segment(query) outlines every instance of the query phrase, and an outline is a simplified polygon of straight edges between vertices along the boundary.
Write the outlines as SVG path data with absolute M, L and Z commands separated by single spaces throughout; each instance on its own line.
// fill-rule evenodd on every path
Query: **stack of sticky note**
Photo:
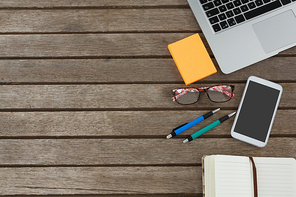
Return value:
M 169 50 L 175 62 L 184 81 L 186 85 L 190 84 L 208 76 L 217 72 L 217 71 L 204 45 L 198 33 L 193 35 L 188 37 L 174 43 L 168 45 Z

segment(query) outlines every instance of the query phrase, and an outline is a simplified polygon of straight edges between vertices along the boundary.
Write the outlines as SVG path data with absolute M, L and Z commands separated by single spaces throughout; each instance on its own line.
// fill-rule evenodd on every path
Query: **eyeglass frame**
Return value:
M 215 103 L 222 103 L 227 102 L 233 98 L 234 96 L 233 92 L 235 88 L 235 86 L 233 85 L 213 85 L 213 86 L 197 88 L 191 87 L 187 87 L 183 88 L 173 89 L 171 92 L 173 96 L 172 99 L 173 101 L 178 103 L 178 104 L 185 105 L 189 105 L 197 103 L 200 97 L 201 92 L 206 92 L 207 96 L 209 100 Z M 211 88 L 216 86 L 230 86 L 231 88 L 231 96 L 227 95 L 226 93 L 226 95 L 229 96 L 229 99 L 225 101 L 217 102 L 219 101 L 213 101 L 210 97 L 207 91 Z M 185 90 L 188 89 L 194 89 L 198 90 L 199 94 L 197 100 L 195 102 L 187 104 L 180 103 L 177 100 L 175 93 L 178 89 L 179 90 L 181 89 Z M 187 93 L 189 92 L 185 92 L 183 95 Z M 225 92 L 221 92 L 223 93 L 225 94 Z

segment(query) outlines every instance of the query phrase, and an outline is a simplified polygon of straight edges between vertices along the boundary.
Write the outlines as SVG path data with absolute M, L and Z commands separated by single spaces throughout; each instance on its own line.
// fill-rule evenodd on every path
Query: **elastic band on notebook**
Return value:
M 258 197 L 258 193 L 257 180 L 257 176 L 255 163 L 252 157 L 249 157 L 252 163 L 253 171 L 253 175 L 254 189 L 254 197 Z

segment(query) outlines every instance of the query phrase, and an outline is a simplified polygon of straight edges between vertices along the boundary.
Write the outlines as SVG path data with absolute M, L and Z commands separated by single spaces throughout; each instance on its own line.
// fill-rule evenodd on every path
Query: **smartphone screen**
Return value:
M 250 81 L 248 86 L 246 92 L 241 108 L 240 112 L 238 116 L 236 124 L 234 128 L 234 131 L 241 134 L 260 141 L 265 143 L 269 129 L 276 106 L 280 91 L 264 85 L 257 83 L 253 81 Z

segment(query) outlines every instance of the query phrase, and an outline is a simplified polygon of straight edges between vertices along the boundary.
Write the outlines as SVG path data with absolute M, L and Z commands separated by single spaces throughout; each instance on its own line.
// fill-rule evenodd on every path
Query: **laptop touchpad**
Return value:
M 257 23 L 253 25 L 253 28 L 265 52 L 268 53 L 290 44 L 296 42 L 296 18 L 293 11 L 291 10 L 290 10 L 285 12 L 265 20 Z

